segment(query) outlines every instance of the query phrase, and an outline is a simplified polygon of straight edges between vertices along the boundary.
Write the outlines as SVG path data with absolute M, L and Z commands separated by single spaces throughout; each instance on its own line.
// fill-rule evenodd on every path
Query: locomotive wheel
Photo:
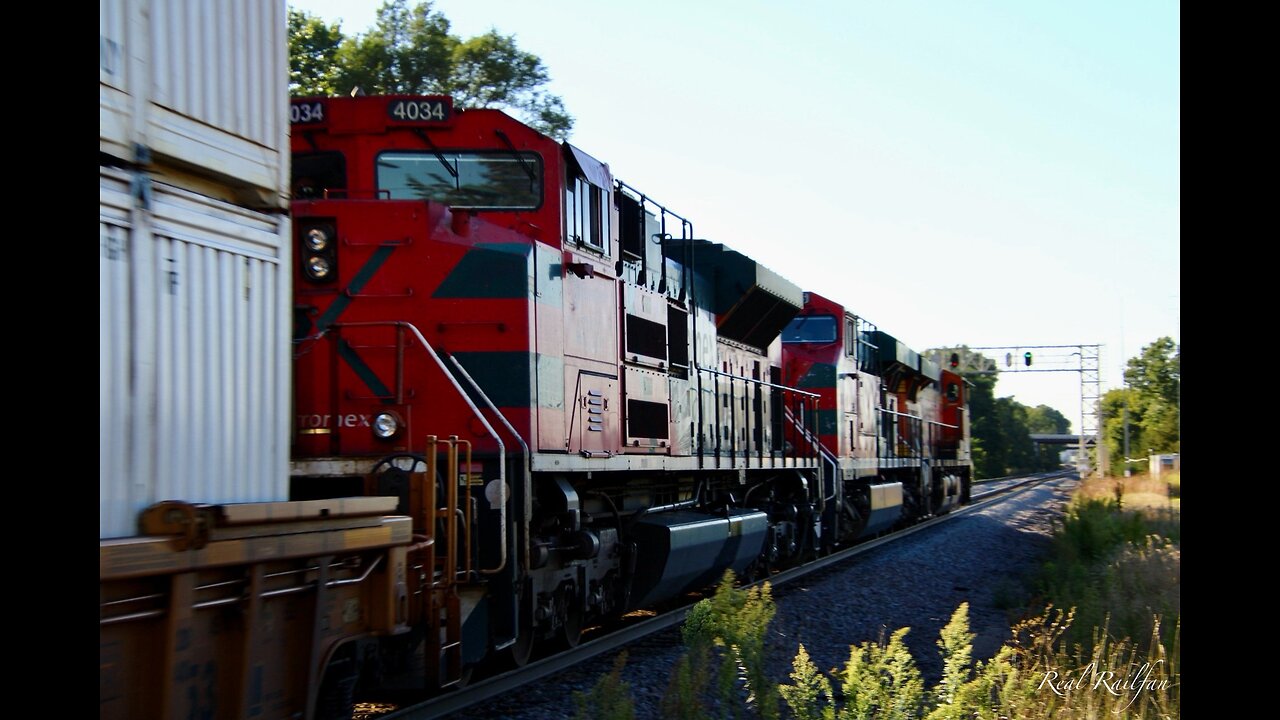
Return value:
M 552 652 L 556 652 L 577 647 L 580 642 L 584 621 L 582 610 L 571 599 L 574 595 L 571 585 L 561 585 L 557 592 L 556 603 L 557 607 L 564 608 L 560 624 L 547 643 Z
M 323 674 L 321 686 L 317 694 L 315 716 L 319 720 L 351 720 L 354 712 L 354 690 L 358 679 L 354 654 L 351 648 L 342 648 L 330 661 Z
M 521 592 L 519 619 L 519 628 L 515 643 L 507 650 L 511 662 L 517 669 L 526 666 L 532 656 L 535 643 L 534 625 L 530 607 L 531 603 L 530 590 L 527 586 Z
M 477 667 L 475 663 L 465 663 L 462 670 L 461 676 L 458 682 L 454 687 L 456 689 L 460 689 L 465 688 L 470 685 Z
M 565 619 L 559 630 L 557 640 L 562 649 L 571 649 L 576 647 L 580 644 L 582 630 L 584 625 L 582 612 L 578 608 L 570 607 L 567 612 Z
M 534 635 L 532 626 L 527 623 L 523 623 L 515 643 L 509 649 L 510 659 L 516 668 L 521 668 L 528 664 L 531 657 L 534 646 Z
M 417 453 L 398 453 L 383 457 L 374 465 L 369 474 L 374 477 L 381 473 L 391 471 L 398 471 L 403 473 L 426 472 L 426 457 Z
M 411 473 L 427 471 L 427 462 L 425 456 L 415 453 L 398 453 L 383 457 L 371 469 L 368 476 L 374 480 L 371 490 L 373 494 L 393 496 L 398 498 L 396 512 L 402 514 L 411 514 L 410 501 Z M 443 498 L 447 489 L 441 469 L 437 466 L 434 479 L 436 498 Z M 415 518 L 415 532 L 425 532 L 439 539 L 444 537 L 444 521 L 438 517 L 436 528 L 416 528 L 417 520 Z M 443 545 L 437 547 L 438 553 Z

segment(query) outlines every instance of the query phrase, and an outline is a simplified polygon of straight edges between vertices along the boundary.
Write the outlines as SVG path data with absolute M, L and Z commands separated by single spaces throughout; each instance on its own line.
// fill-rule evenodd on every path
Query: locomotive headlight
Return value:
M 307 274 L 312 278 L 318 280 L 322 280 L 328 277 L 331 271 L 331 264 L 327 258 L 319 256 L 307 257 L 306 266 Z
M 306 234 L 304 240 L 307 248 L 314 252 L 320 252 L 326 249 L 329 244 L 329 236 L 322 228 L 312 228 Z
M 372 425 L 373 433 L 377 438 L 385 440 L 390 439 L 396 436 L 400 429 L 400 423 L 397 417 L 393 414 L 384 412 L 377 415 L 374 419 Z

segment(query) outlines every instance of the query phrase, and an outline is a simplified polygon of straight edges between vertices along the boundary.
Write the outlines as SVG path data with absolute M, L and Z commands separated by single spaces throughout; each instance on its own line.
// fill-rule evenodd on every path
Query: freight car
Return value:
M 197 712 L 214 717 L 341 717 L 360 687 L 440 689 L 463 684 L 480 663 L 524 664 L 539 647 L 574 645 L 587 624 L 668 602 L 714 582 L 726 569 L 757 578 L 890 528 L 950 509 L 967 498 L 970 471 L 963 382 L 833 302 L 803 290 L 738 251 L 697 237 L 691 221 L 613 177 L 610 167 L 573 145 L 554 141 L 497 110 L 458 110 L 446 96 L 300 98 L 292 102 L 292 416 L 287 497 L 251 504 L 195 494 L 142 511 L 138 536 L 103 541 L 102 717 L 168 717 Z

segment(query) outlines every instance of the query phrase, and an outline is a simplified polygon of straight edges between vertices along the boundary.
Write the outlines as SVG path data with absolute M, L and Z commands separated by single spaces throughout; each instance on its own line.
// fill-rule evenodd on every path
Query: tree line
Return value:
M 428 1 L 410 5 L 404 0 L 387 0 L 377 11 L 375 25 L 365 32 L 347 36 L 338 23 L 328 23 L 313 14 L 288 8 L 288 40 L 290 63 L 290 94 L 294 97 L 347 95 L 352 93 L 379 94 L 432 94 L 451 95 L 457 108 L 495 108 L 509 111 L 530 126 L 561 141 L 567 138 L 574 124 L 560 97 L 547 91 L 550 75 L 539 56 L 519 48 L 514 35 L 501 35 L 496 29 L 467 39 L 451 33 L 449 20 Z

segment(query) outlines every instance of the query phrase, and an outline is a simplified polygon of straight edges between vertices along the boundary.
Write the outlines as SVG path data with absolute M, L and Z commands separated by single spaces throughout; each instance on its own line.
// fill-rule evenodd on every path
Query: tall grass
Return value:
M 1152 508 L 1125 509 L 1123 495 L 1119 500 L 1085 495 L 1069 507 L 1056 534 L 1050 558 L 1045 564 L 1038 585 L 1044 596 L 1059 607 L 1075 607 L 1077 620 L 1067 640 L 1084 645 L 1092 642 L 1093 628 L 1106 628 L 1113 637 L 1139 639 L 1139 649 L 1143 649 L 1158 617 L 1175 621 L 1164 625 L 1162 640 L 1167 646 L 1172 640 L 1173 626 L 1180 617 L 1180 514 Z

